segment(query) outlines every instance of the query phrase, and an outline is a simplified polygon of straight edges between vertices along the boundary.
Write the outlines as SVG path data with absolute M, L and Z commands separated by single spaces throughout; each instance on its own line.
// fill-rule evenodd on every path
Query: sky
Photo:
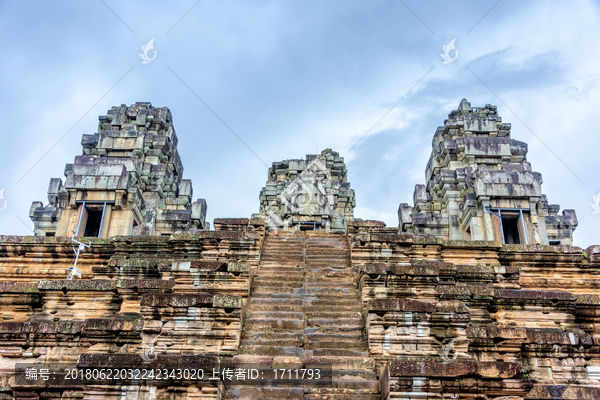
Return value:
M 349 181 L 356 194 L 355 218 L 383 220 L 389 226 L 398 226 L 398 204 L 412 202 L 415 184 L 423 184 L 433 133 L 465 97 L 475 108 L 494 103 L 504 121 L 512 124 L 512 138 L 529 144 L 528 162 L 544 177 L 543 190 L 551 204 L 560 204 L 562 209 L 575 209 L 579 220 L 573 243 L 583 248 L 600 243 L 600 138 L 597 120 L 600 92 L 600 1 L 498 1 L 334 0 L 322 1 L 270 0 L 132 1 L 36 1 L 0 0 L 0 126 L 0 235 L 32 235 L 33 224 L 28 216 L 32 201 L 47 202 L 47 187 L 51 177 L 64 178 L 64 166 L 81 153 L 81 136 L 97 131 L 98 117 L 114 106 L 150 101 L 155 107 L 170 107 L 186 178 L 193 181 L 194 198 L 206 198 L 211 226 L 214 218 L 247 217 L 259 210 L 259 194 L 267 178 L 267 168 L 275 161 L 301 158 L 330 147 L 346 159 Z M 154 50 L 147 54 L 153 61 L 142 65 L 141 48 L 153 38 Z M 454 61 L 444 64 L 443 47 L 455 38 L 455 49 L 448 54 Z

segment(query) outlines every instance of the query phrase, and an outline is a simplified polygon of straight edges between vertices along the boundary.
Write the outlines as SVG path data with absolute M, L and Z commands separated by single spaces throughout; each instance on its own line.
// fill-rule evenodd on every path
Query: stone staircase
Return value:
M 268 379 L 264 385 L 233 386 L 226 391 L 228 399 L 376 400 L 380 399 L 379 386 L 372 359 L 368 356 L 367 342 L 363 340 L 364 326 L 361 314 L 361 307 L 355 272 L 350 268 L 350 254 L 345 236 L 312 232 L 298 232 L 284 236 L 270 235 L 266 237 L 259 267 L 254 273 L 250 298 L 246 313 L 242 339 L 238 356 L 234 357 L 234 363 L 260 364 L 265 365 L 264 369 L 283 368 L 287 369 L 324 367 L 331 370 L 331 378 L 318 384 L 306 381 L 297 381 L 292 385 Z

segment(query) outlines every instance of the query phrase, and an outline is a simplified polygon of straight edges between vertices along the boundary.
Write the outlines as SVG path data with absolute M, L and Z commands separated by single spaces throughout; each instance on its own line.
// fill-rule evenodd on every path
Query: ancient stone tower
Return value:
M 30 212 L 36 235 L 49 236 L 83 236 L 104 238 L 125 235 L 167 235 L 205 228 L 206 202 L 203 198 L 192 203 L 192 182 L 183 178 L 183 167 L 177 149 L 178 140 L 173 125 L 173 119 L 168 108 L 155 108 L 149 103 L 137 103 L 132 106 L 113 107 L 106 116 L 99 117 L 98 133 L 82 136 L 83 155 L 75 157 L 75 164 L 67 164 L 65 171 L 66 181 L 56 178 L 51 179 L 48 191 L 48 206 L 43 206 L 42 202 L 33 202 Z
M 482 108 L 473 108 L 467 100 L 463 99 L 458 108 L 450 113 L 443 126 L 437 128 L 432 141 L 432 153 L 426 169 L 426 185 L 416 185 L 414 193 L 414 208 L 403 202 L 398 209 L 400 232 L 420 236 L 430 235 L 453 240 L 495 240 L 510 244 L 572 244 L 572 234 L 577 225 L 577 218 L 574 210 L 566 210 L 558 216 L 559 205 L 549 205 L 546 196 L 541 192 L 542 178 L 540 173 L 534 172 L 527 160 L 527 144 L 510 138 L 511 125 L 502 122 L 495 106 L 487 105 Z
M 526 163 L 526 145 L 509 138 L 509 125 L 502 124 L 493 106 L 473 110 L 465 100 L 436 133 L 425 186 L 416 186 L 415 207 L 400 206 L 401 229 L 353 217 L 354 193 L 348 186 L 343 159 L 333 151 L 274 164 L 261 195 L 261 212 L 250 218 L 214 218 L 214 230 L 204 229 L 204 202 L 191 203 L 191 184 L 183 179 L 170 112 L 146 103 L 112 109 L 107 117 L 101 117 L 99 133 L 84 136 L 84 155 L 67 167 L 65 184 L 53 179 L 49 191 L 50 205 L 32 207 L 37 237 L 0 236 L 0 400 L 231 400 L 325 400 L 460 399 L 479 400 L 600 399 L 600 245 L 582 249 L 568 244 L 576 224 L 575 214 L 549 206 L 541 192 L 541 177 Z M 71 228 L 85 246 L 75 262 Z M 68 279 L 75 263 L 79 278 Z M 90 225 L 102 206 L 100 221 Z
M 345 232 L 346 221 L 351 221 L 354 217 L 353 212 L 355 205 L 354 190 L 350 189 L 350 184 L 347 180 L 347 172 L 344 160 L 339 154 L 327 148 L 319 155 L 307 155 L 305 159 L 294 159 L 275 162 L 268 172 L 268 180 L 260 195 L 260 215 L 266 220 L 269 230 L 309 229 L 336 232 Z

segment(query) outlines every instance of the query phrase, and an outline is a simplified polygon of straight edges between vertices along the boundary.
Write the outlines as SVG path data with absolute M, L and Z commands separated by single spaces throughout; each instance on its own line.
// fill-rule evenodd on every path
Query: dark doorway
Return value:
M 103 206 L 92 206 L 86 207 L 87 215 L 83 237 L 98 237 L 100 234 L 100 230 L 102 222 L 103 210 Z
M 502 226 L 504 237 L 504 243 L 509 244 L 521 244 L 521 241 L 519 231 L 519 216 L 508 216 L 502 215 Z

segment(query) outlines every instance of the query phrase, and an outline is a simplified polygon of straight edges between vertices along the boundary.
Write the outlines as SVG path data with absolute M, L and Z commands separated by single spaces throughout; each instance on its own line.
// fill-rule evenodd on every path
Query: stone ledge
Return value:
M 404 244 L 410 245 L 413 244 L 413 236 L 405 234 L 386 234 L 370 233 L 370 241 L 378 242 Z
M 365 227 L 382 228 L 386 227 L 386 226 L 385 222 L 376 220 L 351 220 L 353 221 L 348 221 L 347 224 L 350 227 Z
M 250 267 L 248 263 L 244 262 L 228 262 L 227 267 L 227 271 L 230 272 L 248 272 L 250 271 Z
M 390 362 L 390 376 L 395 377 L 404 377 L 453 378 L 473 375 L 480 378 L 503 379 L 511 378 L 520 373 L 523 369 L 521 364 L 510 362 L 488 362 L 466 361 L 456 361 L 445 364 L 441 361 L 427 360 L 403 360 Z
M 215 295 L 207 293 L 183 294 L 146 293 L 142 295 L 140 306 L 157 307 L 163 308 L 170 307 L 180 307 L 209 306 L 215 308 L 242 308 L 242 297 L 237 295 L 225 295 L 217 294 Z
M 571 301 L 575 301 L 577 297 L 573 294 L 568 292 L 556 291 L 527 290 L 507 289 L 495 289 L 494 293 L 494 297 L 498 299 L 534 300 L 548 300 Z
M 159 279 L 119 279 L 117 282 L 117 288 L 122 289 L 155 289 L 159 290 L 168 289 L 172 289 L 175 285 L 175 281 L 172 279 L 165 280 Z
M 223 359 L 217 356 L 199 355 L 166 355 L 158 354 L 156 359 L 150 363 L 145 364 L 147 369 L 153 368 L 154 369 L 160 368 L 173 369 L 203 369 L 210 372 L 212 368 L 218 368 L 223 363 Z M 139 368 L 143 360 L 140 354 L 125 354 L 121 353 L 109 354 L 88 354 L 80 354 L 77 361 L 78 368 Z
M 589 400 L 600 399 L 600 388 L 595 386 L 560 385 L 534 385 L 533 389 L 523 398 L 527 400 L 540 399 L 569 400 L 575 399 L 584 400 Z
M 205 305 L 212 305 L 214 295 L 206 293 L 188 294 L 161 294 L 147 293 L 142 295 L 140 306 L 161 307 L 189 307 Z
M 372 263 L 368 264 L 365 264 L 361 266 L 361 272 L 365 274 L 376 275 L 387 274 L 387 271 L 389 267 L 384 263 Z
M 0 282 L 0 293 L 9 293 L 32 294 L 38 294 L 39 292 L 38 287 L 38 283 L 32 283 L 10 282 Z
M 38 290 L 48 290 L 59 291 L 63 290 L 70 291 L 114 291 L 117 287 L 117 282 L 112 280 L 101 279 L 99 280 L 93 280 L 89 281 L 81 280 L 43 280 L 38 283 Z
M 377 311 L 397 311 L 420 312 L 433 313 L 437 307 L 434 304 L 422 301 L 400 298 L 386 298 L 382 299 L 375 299 L 370 301 L 368 307 L 368 312 Z
M 214 225 L 220 224 L 227 225 L 248 225 L 250 219 L 246 218 L 215 218 L 214 221 Z
M 223 271 L 226 269 L 227 263 L 223 261 L 209 260 L 192 260 L 190 267 L 198 269 L 200 271 L 210 271 L 214 272 L 219 271 Z
M 434 290 L 440 295 L 440 299 L 453 299 L 451 298 L 462 299 L 485 300 L 490 301 L 494 298 L 495 290 L 492 286 L 472 286 L 462 285 L 458 286 L 454 285 L 439 285 Z

